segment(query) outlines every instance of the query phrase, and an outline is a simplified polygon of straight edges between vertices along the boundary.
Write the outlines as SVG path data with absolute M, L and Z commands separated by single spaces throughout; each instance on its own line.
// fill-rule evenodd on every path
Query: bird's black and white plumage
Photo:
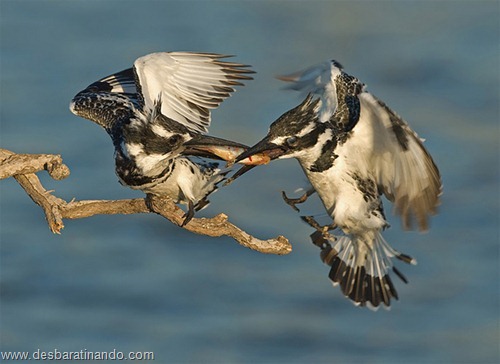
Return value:
M 225 56 L 219 54 L 182 52 L 159 52 L 140 57 L 134 63 L 133 67 L 111 75 L 93 83 L 74 97 L 69 108 L 73 113 L 96 123 L 106 130 L 114 142 L 116 172 L 122 184 L 154 195 L 167 196 L 190 207 L 185 223 L 192 217 L 193 211 L 207 205 L 206 198 L 224 178 L 224 172 L 213 162 L 208 163 L 198 158 L 202 156 L 231 161 L 247 147 L 241 144 L 205 135 L 211 122 L 210 110 L 216 108 L 235 91 L 234 86 L 242 85 L 241 81 L 252 79 L 247 75 L 253 72 L 246 65 L 224 61 Z
M 358 79 L 345 73 L 337 61 L 329 61 L 320 65 L 280 78 L 291 83 L 291 88 L 305 92 L 307 96 L 301 104 L 285 113 L 272 124 L 266 137 L 238 158 L 246 158 L 255 153 L 265 153 L 271 158 L 297 158 L 313 188 L 317 192 L 333 222 L 333 227 L 339 228 L 343 234 L 334 238 L 324 239 L 321 245 L 323 261 L 332 267 L 329 276 L 335 285 L 340 285 L 343 293 L 358 305 L 376 308 L 382 304 L 389 308 L 392 298 L 399 298 L 389 275 L 389 270 L 394 267 L 391 259 L 395 257 L 409 263 L 416 263 L 413 259 L 393 249 L 384 239 L 381 233 L 388 226 L 383 209 L 381 195 L 385 195 L 394 205 L 396 213 L 401 216 L 404 228 L 409 229 L 415 221 L 420 230 L 428 229 L 428 216 L 436 213 L 442 188 L 439 171 L 417 135 L 408 124 L 383 102 L 370 94 Z M 395 273 L 404 280 L 403 276 L 394 268 Z

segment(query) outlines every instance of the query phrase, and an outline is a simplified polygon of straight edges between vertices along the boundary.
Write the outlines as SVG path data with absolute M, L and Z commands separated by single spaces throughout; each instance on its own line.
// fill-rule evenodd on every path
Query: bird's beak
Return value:
M 199 134 L 183 144 L 184 148 L 182 155 L 191 155 L 224 160 L 230 162 L 234 162 L 234 159 L 241 153 L 249 148 L 245 145 L 220 138 L 201 134 Z
M 234 162 L 246 164 L 238 170 L 232 177 L 226 180 L 225 185 L 232 183 L 236 179 L 254 167 L 258 165 L 266 164 L 284 154 L 285 150 L 277 145 L 269 141 L 269 137 L 265 137 L 265 138 L 252 147 L 248 149 L 239 155 Z
M 235 162 L 245 161 L 247 162 L 243 164 L 256 165 L 267 164 L 272 160 L 277 158 L 285 153 L 285 150 L 281 147 L 269 141 L 269 137 L 266 137 L 263 139 L 252 147 L 251 147 L 241 154 L 235 159 Z
M 197 156 L 223 160 L 227 162 L 229 166 L 236 162 L 235 159 L 247 150 L 249 146 L 235 142 L 211 136 L 199 134 L 197 135 L 187 142 L 183 144 L 185 149 L 181 154 Z M 262 156 L 256 155 L 254 161 L 266 160 L 258 164 L 263 164 L 269 162 L 268 156 Z M 247 159 L 243 158 L 236 161 L 241 164 L 252 165 L 258 165 Z

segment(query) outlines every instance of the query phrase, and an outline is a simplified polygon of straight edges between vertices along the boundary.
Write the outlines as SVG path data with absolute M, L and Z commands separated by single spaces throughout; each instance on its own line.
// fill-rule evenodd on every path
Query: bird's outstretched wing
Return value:
M 246 74 L 253 73 L 246 65 L 223 61 L 228 56 L 208 53 L 172 52 L 160 52 L 146 55 L 137 59 L 134 64 L 134 68 L 138 83 L 137 87 L 146 108 L 152 108 L 155 102 L 161 98 L 162 104 L 161 113 L 166 116 L 184 125 L 193 131 L 202 133 L 207 131 L 211 120 L 210 110 L 216 108 L 235 91 L 234 86 L 243 84 L 239 81 L 253 79 Z
M 374 168 L 375 177 L 379 186 L 380 191 L 394 204 L 395 212 L 402 217 L 403 225 L 406 229 L 412 229 L 412 222 L 416 220 L 419 230 L 428 230 L 428 216 L 436 213 L 442 189 L 442 185 L 439 171 L 431 156 L 425 148 L 422 141 L 406 122 L 384 103 L 366 91 L 359 95 L 362 113 L 358 128 L 368 125 L 371 130 L 370 137 L 373 141 L 373 152 L 371 158 Z

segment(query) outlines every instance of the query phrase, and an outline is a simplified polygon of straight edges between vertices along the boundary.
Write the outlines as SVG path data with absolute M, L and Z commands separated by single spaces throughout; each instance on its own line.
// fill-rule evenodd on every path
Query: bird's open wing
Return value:
M 220 60 L 229 56 L 205 53 L 175 52 L 160 52 L 146 55 L 137 59 L 134 64 L 138 84 L 138 88 L 143 100 L 145 109 L 152 108 L 157 100 L 161 99 L 162 105 L 162 114 L 184 125 L 195 132 L 206 132 L 211 120 L 210 110 L 216 108 L 235 91 L 234 86 L 243 84 L 239 81 L 252 79 L 246 74 L 253 73 L 246 65 L 224 61 Z
M 404 227 L 408 229 L 412 228 L 412 221 L 416 220 L 420 230 L 428 230 L 428 216 L 436 213 L 442 188 L 440 174 L 432 158 L 423 145 L 422 141 L 403 119 L 396 114 L 384 103 L 366 91 L 359 95 L 362 113 L 361 118 L 356 128 L 360 127 L 368 121 L 372 130 L 371 136 L 373 145 L 372 163 L 374 163 L 375 176 L 380 189 L 388 199 L 394 203 L 396 213 L 402 217 Z

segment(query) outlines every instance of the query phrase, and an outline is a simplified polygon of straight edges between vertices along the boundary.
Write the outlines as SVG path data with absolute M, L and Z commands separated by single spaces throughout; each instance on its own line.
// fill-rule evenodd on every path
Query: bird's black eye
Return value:
M 167 143 L 171 146 L 174 146 L 178 144 L 181 140 L 181 136 L 177 134 L 175 134 L 167 139 Z
M 290 137 L 286 139 L 286 143 L 289 147 L 293 147 L 297 146 L 298 142 L 298 141 L 297 137 L 293 136 L 291 137 Z

